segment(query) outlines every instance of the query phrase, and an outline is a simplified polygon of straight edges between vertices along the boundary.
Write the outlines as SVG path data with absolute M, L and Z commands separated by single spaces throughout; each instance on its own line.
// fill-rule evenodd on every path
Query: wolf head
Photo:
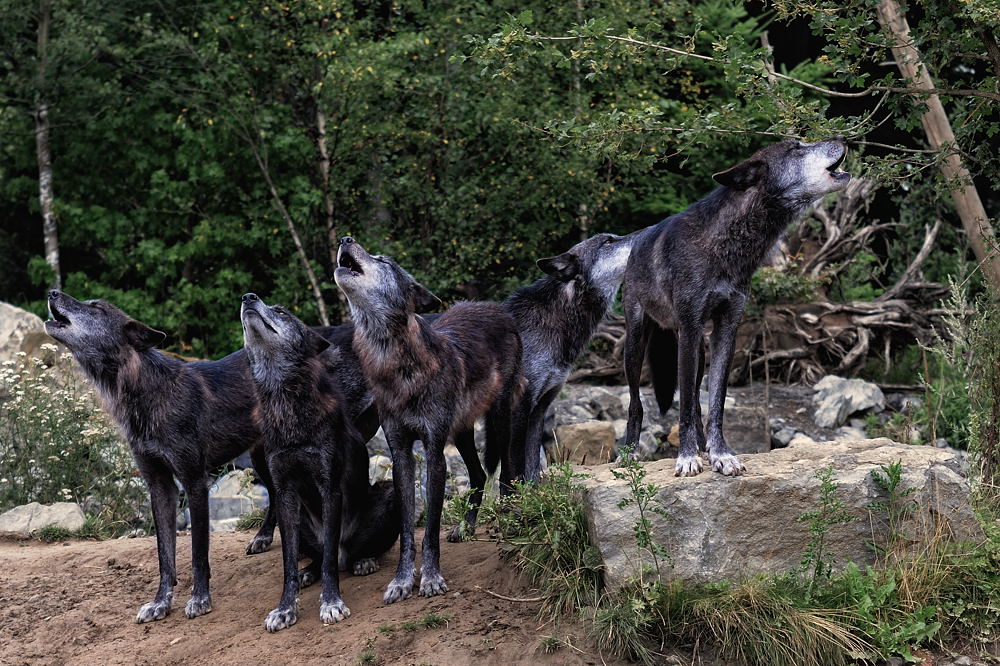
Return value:
M 245 348 L 250 366 L 255 378 L 261 380 L 273 376 L 276 380 L 282 371 L 293 368 L 322 353 L 331 345 L 328 341 L 296 317 L 280 306 L 269 306 L 254 293 L 243 294 L 241 308 L 241 322 L 243 327 Z
M 362 246 L 350 237 L 342 237 L 338 253 L 338 265 L 334 277 L 339 287 L 345 292 L 353 313 L 366 317 L 371 316 L 384 317 L 394 313 L 422 313 L 437 309 L 441 304 L 440 300 L 391 259 L 380 255 L 370 256 Z
M 118 356 L 127 348 L 143 351 L 160 345 L 166 337 L 164 333 L 157 331 L 125 314 L 122 310 L 102 300 L 93 300 L 82 302 L 58 290 L 50 290 L 48 297 L 48 307 L 51 319 L 44 324 L 46 333 L 67 347 L 80 360 L 89 359 L 98 360 L 102 357 Z
M 747 160 L 713 176 L 719 184 L 738 190 L 744 190 L 755 187 L 764 195 L 783 199 L 792 202 L 810 203 L 827 194 L 842 189 L 850 179 L 850 174 L 838 170 L 844 161 L 847 151 L 846 145 L 838 137 L 814 143 L 806 143 L 793 139 L 787 139 L 759 150 Z
M 613 297 L 622 281 L 625 269 L 631 250 L 632 236 L 619 236 L 607 233 L 600 233 L 579 243 L 563 254 L 538 260 L 537 265 L 543 272 L 564 282 L 572 282 L 583 283 L 605 294 L 609 300 Z

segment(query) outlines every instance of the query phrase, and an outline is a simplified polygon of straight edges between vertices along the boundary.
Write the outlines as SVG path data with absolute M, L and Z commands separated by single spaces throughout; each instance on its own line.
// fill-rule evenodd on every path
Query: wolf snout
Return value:
M 341 246 L 347 245 L 355 243 L 355 240 L 350 236 L 342 236 L 339 242 Z
M 260 300 L 256 294 L 252 293 L 247 293 L 242 296 L 242 302 L 246 304 L 256 302 Z
M 61 294 L 60 290 L 54 289 L 53 289 L 48 292 L 48 296 L 49 300 L 54 300 L 58 298 Z

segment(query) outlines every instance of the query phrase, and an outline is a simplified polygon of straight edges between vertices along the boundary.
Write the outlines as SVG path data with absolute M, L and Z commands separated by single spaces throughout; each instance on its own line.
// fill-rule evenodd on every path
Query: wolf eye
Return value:
M 279 306 L 275 306 L 271 309 L 278 314 L 287 315 L 288 313 L 283 307 Z

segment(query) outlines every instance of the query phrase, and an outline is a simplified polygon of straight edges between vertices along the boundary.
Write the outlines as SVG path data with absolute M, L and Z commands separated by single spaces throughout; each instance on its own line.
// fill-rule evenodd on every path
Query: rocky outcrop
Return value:
M 26 335 L 40 332 L 44 335 L 43 321 L 37 315 L 5 302 L 0 302 L 0 362 L 14 359 L 17 352 L 21 350 L 23 341 Z
M 964 471 L 964 457 L 954 450 L 897 444 L 887 439 L 792 444 L 769 453 L 740 456 L 748 471 L 741 477 L 727 477 L 707 471 L 695 477 L 674 477 L 674 461 L 668 459 L 645 464 L 646 482 L 659 486 L 657 500 L 670 518 L 652 515 L 654 539 L 668 550 L 671 560 L 660 568 L 665 577 L 701 582 L 741 579 L 759 574 L 789 571 L 799 567 L 810 536 L 807 525 L 798 518 L 819 508 L 819 482 L 816 471 L 832 466 L 839 496 L 858 521 L 830 526 L 825 545 L 838 567 L 852 560 L 863 565 L 874 561 L 874 551 L 866 544 L 888 533 L 882 516 L 867 507 L 885 498 L 871 477 L 872 471 L 901 460 L 903 471 L 902 488 L 915 490 L 905 499 L 914 505 L 900 528 L 914 543 L 938 529 L 958 539 L 976 539 L 982 534 L 969 502 L 969 487 Z M 630 495 L 625 481 L 614 478 L 611 465 L 581 469 L 589 475 L 581 492 L 593 545 L 601 552 L 607 585 L 617 588 L 653 558 L 637 547 L 633 529 L 637 515 L 634 505 L 621 506 L 621 501 Z
M 79 504 L 72 502 L 59 502 L 47 505 L 31 502 L 31 503 L 15 507 L 0 515 L 0 533 L 10 533 L 22 536 L 29 536 L 34 532 L 45 527 L 57 527 L 72 531 L 77 531 L 85 525 L 85 516 Z
M 555 433 L 555 446 L 549 449 L 552 460 L 559 462 L 569 462 L 579 465 L 592 465 L 605 463 L 613 459 L 616 446 L 615 426 L 610 422 L 602 421 L 589 421 L 557 427 Z
M 268 493 L 262 484 L 248 483 L 244 470 L 236 470 L 217 478 L 209 488 L 209 531 L 229 531 L 235 529 L 240 517 L 258 507 L 266 508 L 268 501 Z

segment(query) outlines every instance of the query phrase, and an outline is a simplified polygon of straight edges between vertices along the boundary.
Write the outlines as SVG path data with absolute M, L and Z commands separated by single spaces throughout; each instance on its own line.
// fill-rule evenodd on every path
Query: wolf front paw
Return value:
M 210 595 L 205 595 L 198 597 L 192 597 L 187 603 L 185 607 L 185 615 L 189 620 L 199 616 L 204 615 L 212 611 L 212 605 Z
M 735 455 L 728 453 L 717 456 L 710 456 L 710 461 L 712 470 L 727 476 L 738 476 L 742 474 L 746 471 L 745 467 Z
M 414 585 L 412 577 L 405 579 L 393 579 L 386 588 L 383 599 L 385 604 L 391 604 L 407 598 L 411 596 Z
M 338 600 L 331 602 L 325 602 L 321 604 L 320 611 L 320 618 L 324 625 L 328 625 L 336 623 L 350 616 L 351 611 L 342 600 Z
M 474 536 L 475 529 L 475 525 L 469 525 L 467 521 L 462 520 L 449 531 L 447 537 L 447 541 L 454 543 L 466 541 Z
M 315 572 L 308 567 L 298 570 L 298 576 L 300 588 L 305 588 L 310 586 L 318 580 L 318 577 Z
M 420 596 L 427 597 L 442 595 L 448 591 L 448 587 L 443 577 L 439 572 L 432 574 L 426 574 L 422 575 L 419 591 Z
M 136 623 L 144 623 L 163 619 L 169 614 L 171 607 L 171 599 L 157 601 L 155 600 L 142 606 L 139 610 L 135 620 Z
M 675 468 L 675 476 L 687 477 L 699 475 L 703 469 L 701 459 L 696 455 L 690 455 L 688 456 L 679 456 Z
M 277 608 L 271 611 L 266 617 L 264 621 L 264 627 L 268 632 L 273 633 L 292 626 L 297 622 L 297 608 L 293 607 L 287 609 Z
M 352 571 L 355 576 L 365 576 L 377 572 L 379 569 L 379 564 L 375 558 L 365 558 L 357 561 L 353 564 Z
M 256 535 L 247 545 L 245 551 L 247 555 L 262 553 L 269 549 L 273 540 L 273 536 L 268 536 Z

